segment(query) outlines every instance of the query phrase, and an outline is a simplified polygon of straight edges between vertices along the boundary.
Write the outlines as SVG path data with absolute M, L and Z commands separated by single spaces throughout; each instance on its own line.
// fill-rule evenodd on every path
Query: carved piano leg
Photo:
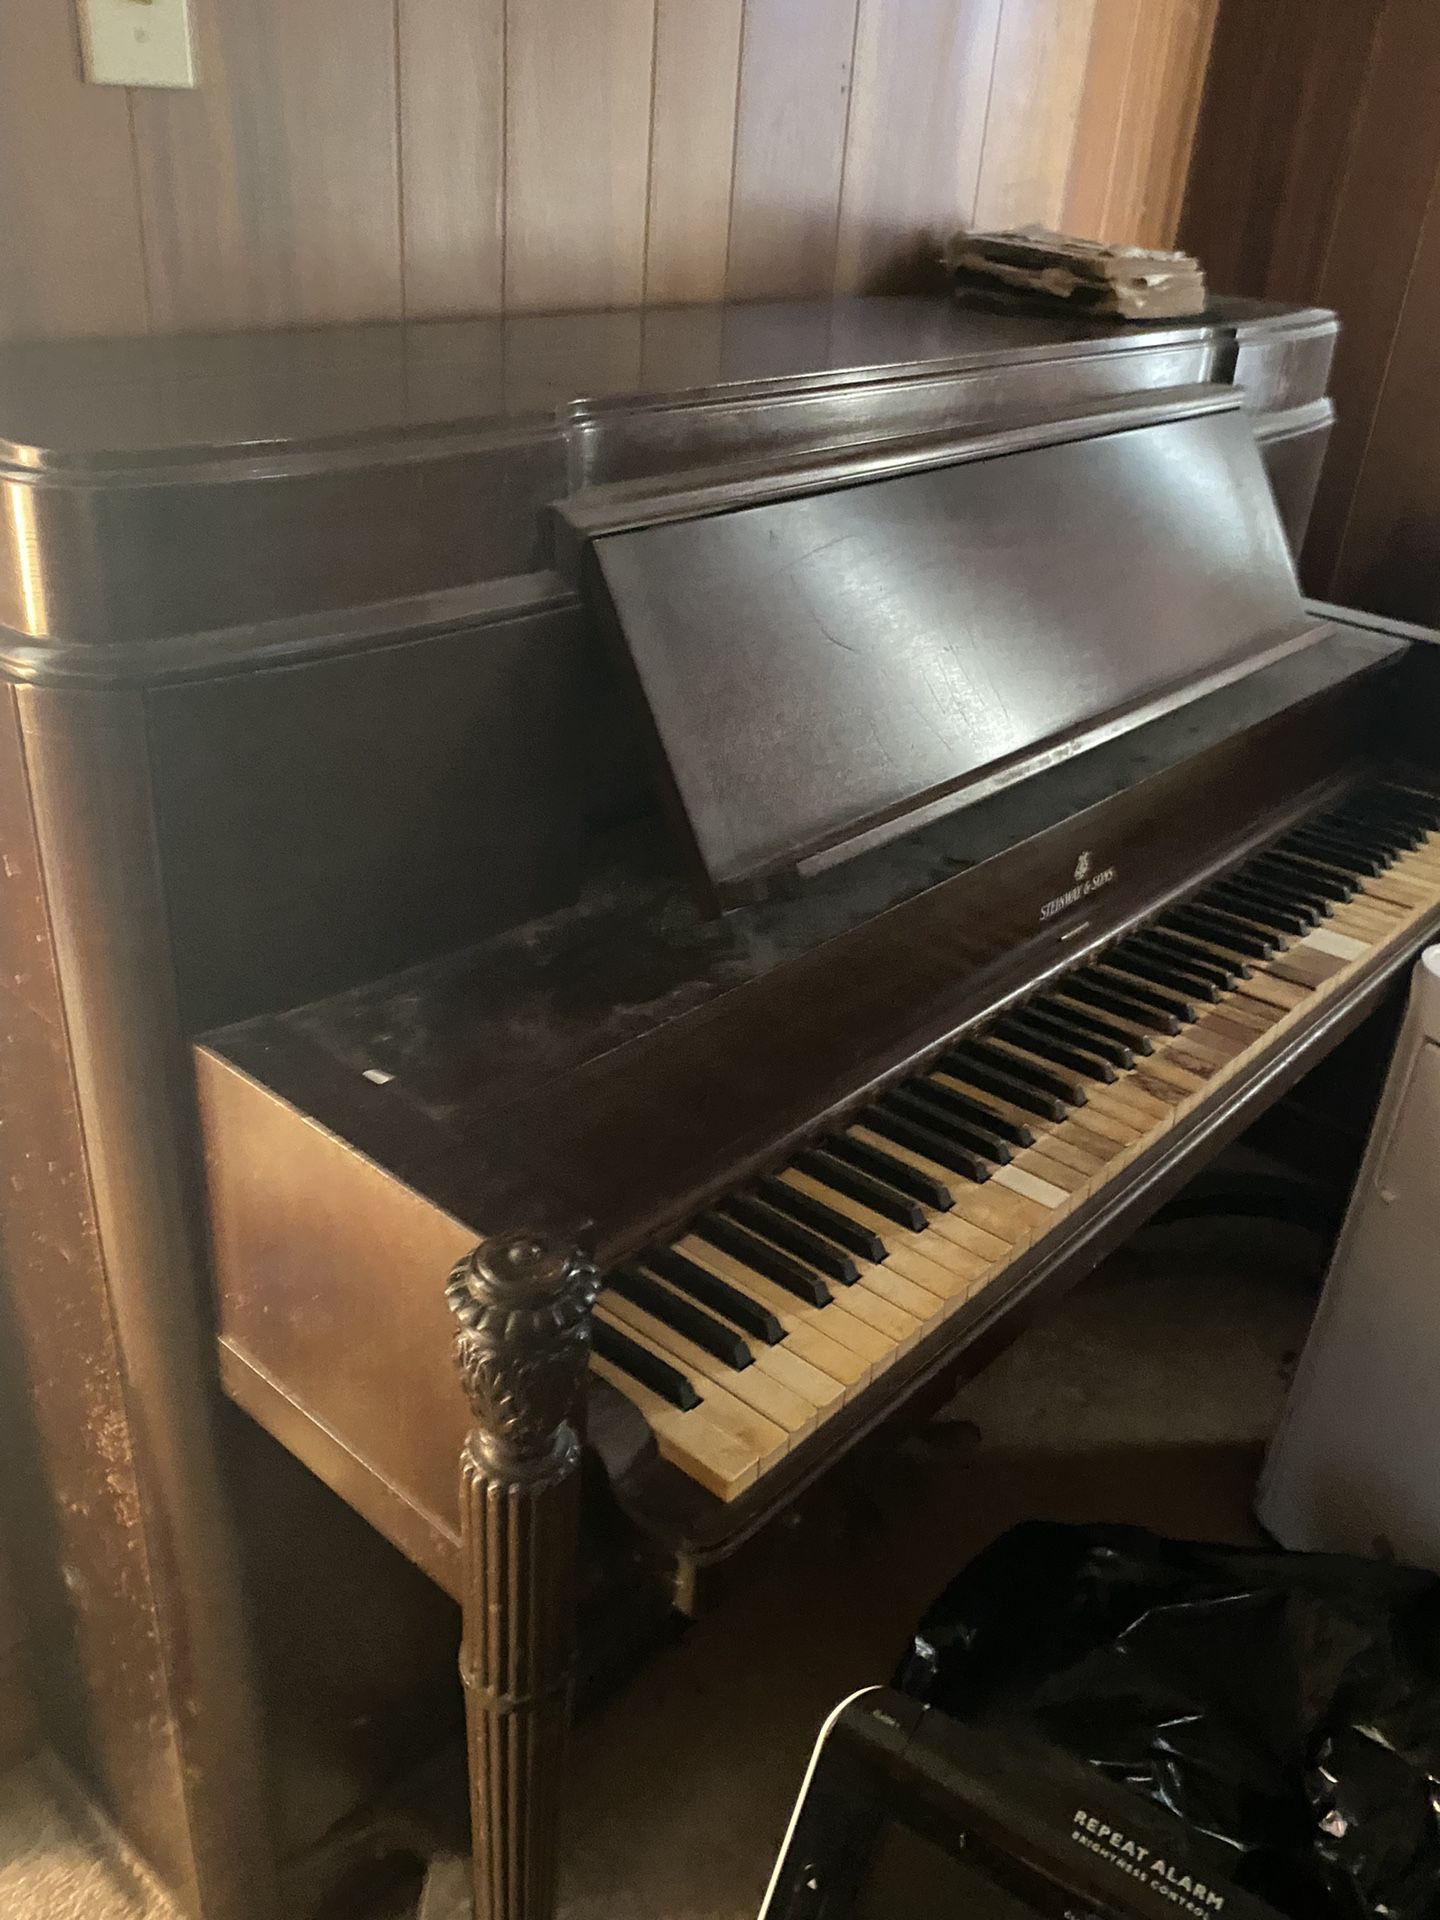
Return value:
M 560 1795 L 573 1670 L 579 1525 L 580 1445 L 573 1418 L 584 1378 L 598 1278 L 592 1264 L 573 1247 L 527 1235 L 486 1241 L 454 1269 L 446 1293 L 460 1324 L 454 1349 L 475 1420 L 460 1459 L 464 1615 L 461 1666 L 466 1701 L 472 1821 L 473 1898 L 476 1920 L 550 1920 L 555 1906 Z

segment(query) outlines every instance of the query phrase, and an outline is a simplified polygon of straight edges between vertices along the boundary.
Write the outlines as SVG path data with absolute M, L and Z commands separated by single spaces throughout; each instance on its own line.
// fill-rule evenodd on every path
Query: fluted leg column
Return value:
M 460 1458 L 464 1623 L 460 1665 L 466 1704 L 472 1827 L 475 1920 L 550 1920 L 555 1908 L 561 1791 L 574 1657 L 581 1451 L 574 1416 L 584 1377 L 598 1279 L 593 1265 L 575 1248 L 528 1235 L 485 1242 L 453 1272 L 446 1293 L 459 1321 L 455 1353 L 475 1420 Z

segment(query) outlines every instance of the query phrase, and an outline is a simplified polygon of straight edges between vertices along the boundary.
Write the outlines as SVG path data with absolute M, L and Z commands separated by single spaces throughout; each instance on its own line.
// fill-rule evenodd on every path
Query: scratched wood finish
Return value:
M 124 91 L 81 84 L 70 0 L 4 0 L 0 7 L 0 336 L 238 327 L 895 289 L 922 284 L 946 231 L 968 220 L 1061 220 L 1114 237 L 1168 239 L 1214 0 L 585 0 L 194 0 L 202 84 L 196 92 Z
M 1440 11 L 1426 0 L 1222 0 L 1182 224 L 1182 235 L 1236 291 L 1334 305 L 1343 318 L 1333 380 L 1338 416 L 1304 555 L 1306 583 L 1313 591 L 1404 618 L 1431 621 L 1440 616 L 1432 534 L 1440 491 L 1440 410 L 1436 403 L 1434 342 L 1440 322 L 1440 122 L 1432 109 L 1440 77 Z

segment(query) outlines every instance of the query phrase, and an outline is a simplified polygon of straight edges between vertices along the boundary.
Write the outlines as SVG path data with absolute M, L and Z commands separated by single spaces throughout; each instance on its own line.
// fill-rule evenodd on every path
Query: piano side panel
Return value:
M 458 1597 L 458 1462 L 470 1417 L 452 1360 L 453 1321 L 443 1291 L 451 1267 L 480 1237 L 204 1048 L 196 1049 L 197 1080 L 208 1175 L 222 1377 L 231 1397 L 445 1590 Z
M 262 1789 L 247 1661 L 213 1456 L 183 1218 L 167 1068 L 185 1069 L 179 1034 L 166 1034 L 165 982 L 143 806 L 143 740 L 132 701 L 100 706 L 93 693 L 0 688 L 0 1182 L 0 1305 L 7 1515 L 24 1514 L 23 1572 L 34 1625 L 46 1732 L 186 1909 L 227 1920 L 260 1911 L 269 1862 L 256 1842 Z
M 297 443 L 260 462 L 223 444 L 204 450 L 214 460 L 176 458 L 154 475 L 144 465 L 47 477 L 42 485 L 23 467 L 0 465 L 1 530 L 8 526 L 20 544 L 9 552 L 0 531 L 0 625 L 55 645 L 147 641 L 308 612 L 382 601 L 529 571 L 539 564 L 537 505 L 564 490 L 565 452 L 558 435 L 547 428 L 475 434 L 469 441 L 443 433 L 409 447 L 397 436 L 366 461 Z
M 1275 422 L 1256 420 L 1256 441 L 1275 497 L 1292 555 L 1299 560 L 1333 427 L 1333 407 L 1323 400 L 1290 414 L 1277 416 Z

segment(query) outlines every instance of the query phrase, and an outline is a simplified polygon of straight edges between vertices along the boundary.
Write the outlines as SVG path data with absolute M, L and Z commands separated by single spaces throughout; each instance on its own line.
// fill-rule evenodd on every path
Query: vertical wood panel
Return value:
M 1144 206 L 1146 244 L 1164 247 L 1175 244 L 1189 161 L 1197 125 L 1205 75 L 1216 22 L 1218 0 L 1176 0 L 1177 16 L 1165 78 L 1165 95 L 1152 149 L 1145 162 L 1148 178 Z
M 1347 601 L 1429 624 L 1440 620 L 1440 353 L 1440 180 L 1435 178 L 1418 234 L 1415 254 L 1368 433 L 1343 522 L 1334 561 L 1334 585 Z
M 509 0 L 507 35 L 506 299 L 513 309 L 534 310 L 636 305 L 642 298 L 655 0 Z
M 910 0 L 901 8 L 889 0 L 860 0 L 839 228 L 836 286 L 842 292 L 875 291 L 910 282 L 954 229 L 973 220 L 1002 0 Z
M 1167 76 L 1179 0 L 1151 0 L 1139 10 L 1120 115 L 1106 214 L 1107 239 L 1138 244 L 1153 244 L 1146 226 L 1146 197 L 1150 182 L 1150 167 L 1166 111 L 1174 111 L 1174 104 L 1167 96 Z
M 1358 118 L 1385 0 L 1312 0 L 1311 20 L 1322 28 L 1300 39 L 1304 56 L 1297 85 L 1287 85 L 1288 167 L 1277 203 L 1266 259 L 1263 291 L 1272 298 L 1310 299 L 1322 274 L 1354 146 Z
M 753 299 L 916 285 L 952 226 L 1041 220 L 1165 240 L 1213 0 L 376 0 L 195 0 L 202 83 L 196 92 L 120 91 L 80 83 L 70 0 L 0 0 L 0 268 L 0 334 L 242 327 L 413 316 Z M 1249 0 L 1286 10 L 1308 0 Z
M 1064 230 L 1089 238 L 1107 240 L 1111 237 L 1110 207 L 1125 103 L 1135 46 L 1145 0 L 1096 0 L 1085 82 L 1067 179 L 1063 218 Z
M 1317 579 L 1333 587 L 1345 578 L 1340 558 L 1353 487 L 1359 478 L 1389 356 L 1400 324 L 1400 309 L 1440 161 L 1440 118 L 1433 109 L 1440 70 L 1440 11 L 1425 0 L 1401 0 L 1386 8 L 1377 36 L 1365 94 L 1356 117 L 1353 155 L 1317 289 L 1317 298 L 1342 307 L 1344 324 L 1337 348 L 1333 386 L 1338 416 L 1306 550 Z
M 397 0 L 401 154 L 403 158 L 404 307 L 408 315 L 422 317 L 498 311 L 503 305 L 503 252 L 505 0 Z
M 1035 222 L 1052 227 L 1061 225 L 1066 184 L 1084 84 L 1095 0 L 1005 0 L 1000 26 L 976 210 L 976 223 L 983 227 L 1011 227 Z
M 839 208 L 858 0 L 747 0 L 741 58 L 727 282 L 728 297 L 739 300 L 829 292 L 834 282 Z
M 651 304 L 717 301 L 724 293 L 744 0 L 657 0 L 645 296 Z
M 1423 519 L 1440 517 L 1426 497 L 1431 465 L 1430 443 L 1440 435 L 1436 412 L 1433 280 L 1437 267 L 1436 201 L 1440 191 L 1440 117 L 1434 110 L 1440 75 L 1440 9 L 1423 0 L 1391 0 L 1380 21 L 1356 123 L 1353 152 L 1319 284 L 1320 299 L 1342 303 L 1344 323 L 1337 351 L 1334 385 L 1339 416 L 1307 550 L 1318 574 L 1336 590 L 1381 592 L 1387 547 L 1397 574 L 1411 576 L 1418 564 L 1433 570 L 1435 542 Z M 1407 540 L 1423 551 L 1402 550 Z M 1440 612 L 1433 596 L 1428 611 Z
M 397 317 L 401 309 L 394 0 L 193 0 L 202 82 L 197 92 L 135 91 L 133 105 L 153 325 L 161 331 Z
M 83 85 L 71 0 L 0 0 L 0 336 L 143 331 L 145 324 L 142 248 L 130 144 L 129 107 L 124 91 Z
M 1181 225 L 1182 240 L 1203 260 L 1211 283 L 1233 292 L 1261 294 L 1275 234 L 1275 218 L 1287 172 L 1292 169 L 1293 106 L 1310 37 L 1305 16 L 1318 0 L 1226 0 L 1216 26 L 1197 145 L 1205 159 L 1192 167 Z M 1338 6 L 1350 6 L 1353 0 L 1337 0 Z

